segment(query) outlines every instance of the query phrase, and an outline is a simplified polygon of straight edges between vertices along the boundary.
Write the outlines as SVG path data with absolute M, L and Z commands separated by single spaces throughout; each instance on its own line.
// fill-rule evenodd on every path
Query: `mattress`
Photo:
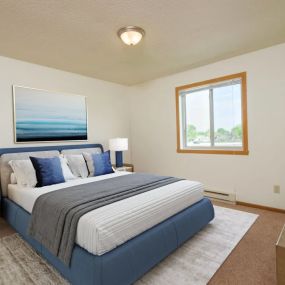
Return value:
M 161 187 L 111 204 L 94 210 L 81 217 L 78 223 L 76 241 L 77 244 L 91 253 L 97 255 L 102 255 L 140 234 L 199 201 L 203 198 L 203 185 L 198 182 L 184 180 Z M 78 179 L 64 183 L 40 188 L 25 188 L 18 185 L 9 184 L 8 189 L 8 198 L 16 203 L 30 213 L 37 198 L 46 193 L 59 190 L 68 187 L 105 179 L 111 179 L 118 176 L 125 175 L 133 175 L 127 172 L 117 172 L 111 174 L 83 179 Z

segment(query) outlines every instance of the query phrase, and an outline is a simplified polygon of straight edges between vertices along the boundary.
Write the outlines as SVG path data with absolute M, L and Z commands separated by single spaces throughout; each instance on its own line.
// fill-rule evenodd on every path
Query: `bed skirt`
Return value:
M 189 207 L 159 224 L 111 251 L 101 256 L 94 255 L 77 245 L 73 249 L 71 262 L 69 267 L 65 265 L 56 257 L 47 250 L 38 242 L 34 240 L 27 235 L 27 230 L 31 215 L 18 205 L 7 198 L 1 199 L 4 217 L 11 226 L 42 256 L 52 265 L 71 283 L 75 285 L 123 285 L 132 284 L 158 263 L 204 227 L 214 218 L 214 211 L 212 203 L 206 198 Z

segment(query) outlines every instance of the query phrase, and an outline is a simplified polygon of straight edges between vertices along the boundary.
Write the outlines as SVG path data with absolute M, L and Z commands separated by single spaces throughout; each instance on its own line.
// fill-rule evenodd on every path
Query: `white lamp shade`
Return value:
M 109 142 L 109 149 L 112 151 L 127 151 L 128 149 L 128 138 L 113 138 L 115 139 L 110 139 Z

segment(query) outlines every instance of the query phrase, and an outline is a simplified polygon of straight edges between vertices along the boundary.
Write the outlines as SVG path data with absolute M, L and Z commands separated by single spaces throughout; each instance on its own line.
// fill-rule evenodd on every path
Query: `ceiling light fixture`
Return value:
M 121 39 L 126 45 L 135 45 L 139 43 L 144 35 L 145 35 L 145 31 L 142 28 L 134 26 L 126 26 L 128 27 L 124 27 L 118 30 L 118 35 Z

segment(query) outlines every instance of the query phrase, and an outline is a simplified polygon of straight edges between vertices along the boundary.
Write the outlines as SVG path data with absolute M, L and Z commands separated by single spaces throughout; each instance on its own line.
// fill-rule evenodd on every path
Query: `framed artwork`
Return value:
M 15 142 L 18 143 L 45 142 L 68 141 L 87 141 L 88 137 L 88 118 L 86 96 L 67 94 L 57 92 L 42 90 L 14 85 L 13 88 L 14 112 L 14 124 Z

